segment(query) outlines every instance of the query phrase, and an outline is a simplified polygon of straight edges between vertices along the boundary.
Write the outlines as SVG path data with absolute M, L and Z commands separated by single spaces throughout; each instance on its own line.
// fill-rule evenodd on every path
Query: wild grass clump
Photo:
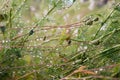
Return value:
M 79 80 L 77 79 L 83 80 L 87 79 L 88 80 L 94 79 L 95 80 L 111 79 L 112 80 L 119 80 L 120 76 L 120 58 L 119 60 L 120 54 L 120 37 L 119 39 L 120 33 L 120 22 L 119 18 L 120 12 L 120 2 L 116 1 L 112 6 L 112 1 L 108 1 L 108 5 L 106 2 L 103 6 L 95 8 L 96 9 L 92 11 L 88 9 L 89 2 L 85 1 L 82 5 L 79 0 L 68 1 L 60 0 L 34 0 L 36 1 L 30 0 L 23 0 L 25 1 L 18 0 L 14 0 L 10 1 L 10 0 L 5 1 L 1 0 L 0 3 L 1 4 L 0 9 L 0 48 L 0 80 L 52 80 L 50 79 L 57 80 Z M 111 5 L 111 8 L 107 8 Z

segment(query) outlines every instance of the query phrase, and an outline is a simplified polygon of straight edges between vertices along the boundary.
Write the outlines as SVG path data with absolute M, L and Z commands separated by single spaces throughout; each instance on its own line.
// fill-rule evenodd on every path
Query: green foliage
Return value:
M 96 9 L 92 11 L 88 10 L 87 5 L 90 3 L 88 2 L 81 4 L 79 0 L 21 0 L 4 1 L 0 0 L 0 4 L 4 2 L 0 7 L 0 11 L 3 13 L 0 13 L 0 71 L 0 80 L 34 80 L 32 79 L 39 80 L 60 80 L 58 79 L 64 80 L 66 78 L 72 80 L 72 78 L 84 80 L 90 77 L 91 78 L 87 80 L 97 80 L 101 78 L 100 80 L 115 79 L 120 79 L 120 36 L 120 7 L 119 2 L 115 2 L 118 4 L 111 7 L 113 8 L 108 9 L 108 5 L 105 5 L 104 7 Z M 111 2 L 108 4 L 112 4 Z

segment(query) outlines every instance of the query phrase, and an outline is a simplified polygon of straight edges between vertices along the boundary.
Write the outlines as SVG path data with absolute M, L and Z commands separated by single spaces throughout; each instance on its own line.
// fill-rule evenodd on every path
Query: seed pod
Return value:
M 92 25 L 93 23 L 93 21 L 92 20 L 88 20 L 88 22 L 87 20 L 85 24 L 88 25 Z
M 98 45 L 102 42 L 99 40 L 94 40 L 90 42 L 90 44 L 97 45 Z
M 8 18 L 7 14 L 0 14 L 0 23 L 2 21 L 6 21 Z
M 43 38 L 43 41 L 45 41 L 47 37 L 45 35 Z
M 6 28 L 5 26 L 0 26 L 1 31 L 4 35 Z
M 29 36 L 30 36 L 34 33 L 33 29 L 29 32 Z
M 71 40 L 66 41 L 68 42 L 68 46 L 69 45 L 71 44 Z
M 97 17 L 92 20 L 94 21 L 98 21 L 100 19 Z

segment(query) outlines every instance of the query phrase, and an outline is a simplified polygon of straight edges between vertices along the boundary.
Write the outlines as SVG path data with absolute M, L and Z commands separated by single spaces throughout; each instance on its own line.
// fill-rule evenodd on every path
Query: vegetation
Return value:
M 120 4 L 119 0 L 111 0 L 105 3 L 101 6 L 97 6 L 96 2 L 94 9 L 88 7 L 88 5 L 91 5 L 88 0 L 82 0 L 86 3 L 81 3 L 80 0 L 0 0 L 0 31 L 1 29 L 0 36 L 0 80 L 119 80 L 120 76 L 120 37 Z M 95 1 L 91 0 L 89 1 Z

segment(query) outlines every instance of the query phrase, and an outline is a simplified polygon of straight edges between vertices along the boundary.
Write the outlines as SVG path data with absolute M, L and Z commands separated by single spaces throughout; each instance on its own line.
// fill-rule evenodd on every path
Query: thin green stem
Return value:
M 97 31 L 93 39 L 94 40 L 97 36 L 101 29 L 109 19 L 114 12 L 115 10 L 115 8 L 114 8 L 107 17 L 102 23 L 100 27 Z M 115 7 L 119 6 L 120 3 L 118 3 Z
M 15 13 L 12 17 L 13 20 L 16 16 L 16 14 L 17 16 L 19 12 L 23 7 L 27 1 L 28 0 L 24 0 L 18 8 Z
M 35 32 L 33 30 L 40 24 L 41 24 L 44 19 L 55 9 L 61 0 L 59 0 L 47 13 L 41 20 L 39 20 L 29 32 L 29 33 L 28 33 L 30 37 L 30 32 L 32 31 Z
M 51 12 L 57 7 L 57 3 L 58 5 L 61 0 L 59 0 L 56 4 L 56 5 L 53 6 L 53 8 L 51 8 L 45 16 L 39 21 L 35 24 L 35 27 L 34 27 L 30 30 L 28 34 L 24 39 L 22 42 L 23 43 L 23 47 L 20 49 L 22 50 L 26 41 L 29 37 L 30 36 L 34 33 L 34 29 L 39 25 L 37 24 L 40 24 Z M 32 32 L 32 33 L 31 34 L 31 32 Z
M 47 17 L 57 6 L 61 0 L 59 0 L 47 13 L 44 17 L 35 24 L 35 27 L 32 28 L 34 29 Z

